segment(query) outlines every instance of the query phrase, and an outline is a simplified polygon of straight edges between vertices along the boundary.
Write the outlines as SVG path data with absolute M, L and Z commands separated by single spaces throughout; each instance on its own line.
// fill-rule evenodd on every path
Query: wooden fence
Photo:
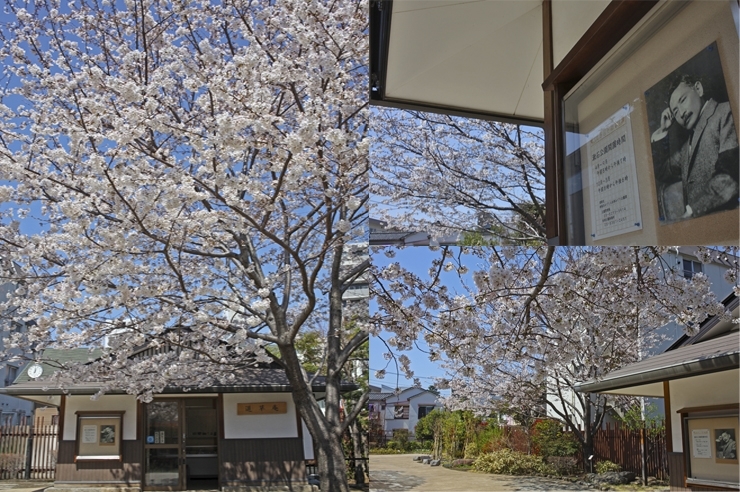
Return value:
M 0 479 L 41 479 L 54 480 L 57 455 L 58 429 L 58 424 L 45 424 L 43 420 L 39 419 L 34 426 L 28 425 L 0 426 Z
M 640 478 L 642 471 L 643 454 L 641 450 L 641 439 L 644 439 L 644 457 L 646 468 L 646 475 L 655 477 L 665 481 L 668 477 L 667 454 L 665 436 L 665 428 L 653 426 L 638 430 L 632 430 L 613 424 L 607 424 L 605 428 L 600 429 L 594 437 L 594 458 L 595 462 L 607 460 L 620 464 L 623 470 L 636 473 Z
M 607 460 L 621 465 L 623 471 L 632 471 L 640 478 L 642 473 L 643 453 L 641 449 L 641 434 L 644 434 L 644 457 L 646 468 L 646 476 L 651 476 L 661 480 L 668 480 L 668 461 L 665 437 L 665 427 L 652 426 L 642 430 L 631 430 L 608 422 L 605 427 L 597 431 L 594 437 L 594 464 Z M 530 438 L 527 429 L 521 426 L 503 426 L 503 430 L 507 444 L 511 449 L 525 453 L 531 453 Z M 370 443 L 375 446 L 385 446 L 393 437 L 392 431 L 370 433 Z M 580 451 L 577 455 L 579 467 L 582 467 L 583 460 Z M 409 438 L 413 440 L 413 433 Z

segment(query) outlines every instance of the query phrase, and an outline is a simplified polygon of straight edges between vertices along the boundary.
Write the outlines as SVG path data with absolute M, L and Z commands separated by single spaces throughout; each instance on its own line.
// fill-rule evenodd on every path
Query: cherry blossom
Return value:
M 607 402 L 603 396 L 575 393 L 574 384 L 596 378 L 640 358 L 640 354 L 662 340 L 664 332 L 659 329 L 670 322 L 676 322 L 691 334 L 706 317 L 714 315 L 729 319 L 730 315 L 715 297 L 705 274 L 695 274 L 690 280 L 664 255 L 670 248 L 605 247 L 595 248 L 538 247 L 462 248 L 443 247 L 434 255 L 426 276 L 409 270 L 398 263 L 374 267 L 374 292 L 378 308 L 372 319 L 374 335 L 389 332 L 387 360 L 398 360 L 404 373 L 412 373 L 412 365 L 404 354 L 420 339 L 429 347 L 429 359 L 441 361 L 449 376 L 434 383 L 439 388 L 453 390 L 444 403 L 451 409 L 470 409 L 485 414 L 495 411 L 542 416 L 547 409 L 572 427 L 586 450 L 590 450 L 592 434 L 601 424 Z M 737 249 L 702 248 L 696 253 L 705 260 L 736 258 Z M 734 274 L 727 277 L 736 281 L 738 265 L 735 260 Z M 580 422 L 592 423 L 581 430 Z
M 99 347 L 111 341 L 102 358 L 81 367 L 63 367 L 49 384 L 63 386 L 86 380 L 105 381 L 104 390 L 119 388 L 147 400 L 168 385 L 200 387 L 234 379 L 234 370 L 273 358 L 265 349 L 272 345 L 286 370 L 298 409 L 317 445 L 322 490 L 348 490 L 340 435 L 365 404 L 363 399 L 341 421 L 339 384 L 345 362 L 367 340 L 367 328 L 348 332 L 343 322 L 342 293 L 368 266 L 367 260 L 349 269 L 342 267 L 348 243 L 363 239 L 367 200 L 367 14 L 364 2 L 178 1 L 105 2 L 53 0 L 39 3 L 9 2 L 0 32 L 0 56 L 5 61 L 0 101 L 0 200 L 11 202 L 0 214 L 1 277 L 19 288 L 0 310 L 14 322 L 28 322 L 28 331 L 8 333 L 7 349 L 38 353 L 46 348 Z M 316 403 L 293 343 L 306 327 L 318 327 L 325 333 L 326 411 Z M 136 357 L 140 349 L 169 347 L 149 357 Z

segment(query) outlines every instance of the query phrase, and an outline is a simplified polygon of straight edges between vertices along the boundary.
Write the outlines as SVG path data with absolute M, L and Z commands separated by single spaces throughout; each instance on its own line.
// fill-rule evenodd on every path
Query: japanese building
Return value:
M 236 382 L 204 388 L 167 388 L 147 403 L 138 400 L 136 396 L 113 391 L 91 399 L 103 386 L 99 383 L 68 384 L 63 391 L 44 379 L 66 361 L 84 362 L 92 355 L 88 349 L 49 351 L 43 352 L 42 362 L 27 365 L 12 385 L 0 391 L 45 405 L 59 407 L 59 447 L 54 490 L 59 491 L 85 487 L 127 490 L 168 490 L 221 489 L 227 491 L 274 490 L 313 490 L 307 481 L 306 462 L 314 459 L 313 441 L 298 413 L 292 398 L 290 385 L 283 369 L 276 364 L 262 364 L 244 369 L 237 373 Z M 316 377 L 312 386 L 316 399 L 320 400 L 325 389 L 322 378 Z M 355 384 L 343 383 L 342 390 L 356 390 Z
M 704 321 L 694 335 L 683 335 L 662 354 L 651 356 L 576 387 L 577 391 L 653 397 L 664 399 L 666 422 L 666 441 L 671 490 L 737 490 L 740 486 L 740 469 L 737 452 L 737 439 L 740 434 L 739 412 L 740 408 L 740 332 L 735 322 L 715 315 Z M 722 301 L 735 320 L 739 317 L 740 300 L 733 293 Z

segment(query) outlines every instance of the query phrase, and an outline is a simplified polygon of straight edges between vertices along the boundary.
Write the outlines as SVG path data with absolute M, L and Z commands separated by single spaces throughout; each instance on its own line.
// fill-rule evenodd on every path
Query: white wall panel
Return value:
M 268 438 L 275 438 L 298 437 L 296 409 L 290 393 L 237 393 L 237 394 L 223 394 L 224 428 L 224 435 L 225 439 Z M 287 413 L 283 414 L 248 415 L 237 415 L 237 403 L 258 403 L 260 402 L 287 402 Z
M 129 395 L 103 395 L 97 400 L 91 400 L 90 396 L 84 395 L 66 396 L 64 412 L 64 419 L 63 440 L 75 440 L 77 432 L 77 411 L 124 411 L 122 426 L 123 428 L 123 440 L 136 440 L 137 404 L 136 397 Z

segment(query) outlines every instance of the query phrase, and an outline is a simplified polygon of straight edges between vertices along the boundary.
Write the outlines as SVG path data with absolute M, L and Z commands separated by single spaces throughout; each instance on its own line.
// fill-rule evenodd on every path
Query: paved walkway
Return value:
M 370 492 L 404 492 L 408 491 L 445 492 L 453 491 L 460 492 L 517 491 L 573 491 L 593 490 L 580 485 L 559 480 L 540 477 L 524 477 L 483 474 L 470 471 L 460 471 L 426 465 L 413 461 L 414 454 L 403 455 L 370 455 Z
M 40 492 L 53 485 L 53 481 L 33 480 L 0 480 L 0 491 L 11 490 L 14 492 Z

